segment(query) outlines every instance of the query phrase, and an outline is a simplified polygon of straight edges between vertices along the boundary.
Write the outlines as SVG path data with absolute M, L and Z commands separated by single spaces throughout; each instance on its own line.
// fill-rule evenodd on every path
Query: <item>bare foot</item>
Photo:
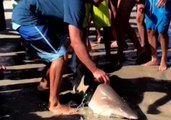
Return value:
M 141 65 L 143 66 L 151 66 L 158 65 L 158 61 L 156 60 L 152 60 L 144 64 Z
M 101 36 L 97 38 L 97 43 L 100 44 L 102 40 L 102 37 Z
M 38 91 L 44 91 L 49 90 L 49 89 L 47 81 L 40 81 L 39 85 L 37 87 Z
M 117 41 L 116 40 L 112 42 L 111 45 L 112 48 L 117 48 L 118 46 Z
M 49 111 L 50 111 L 57 115 L 71 115 L 76 114 L 77 110 L 68 106 L 64 105 L 56 105 L 58 106 L 53 107 L 55 106 L 49 107 Z
M 0 71 L 3 70 L 7 69 L 6 68 L 5 66 L 1 65 L 0 66 Z
M 90 42 L 91 47 L 93 47 L 97 46 L 97 44 L 92 42 Z
M 159 71 L 163 71 L 167 70 L 167 64 L 165 63 L 160 63 L 159 70 Z

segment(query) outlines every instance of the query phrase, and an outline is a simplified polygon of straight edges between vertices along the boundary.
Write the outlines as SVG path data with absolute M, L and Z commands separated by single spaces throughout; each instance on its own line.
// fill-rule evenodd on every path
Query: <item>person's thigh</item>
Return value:
M 156 6 L 154 9 L 154 14 L 155 14 L 157 18 L 157 22 L 156 27 L 158 31 L 159 32 L 163 33 L 161 32 L 167 32 L 170 24 L 171 16 L 171 2 L 169 2 L 167 1 L 166 5 L 163 7 L 157 8 Z
M 152 8 L 150 1 L 151 0 L 146 0 L 145 3 L 145 19 L 146 29 L 149 30 L 155 30 L 156 29 L 155 25 L 157 20 L 156 16 L 153 14 L 152 15 L 152 11 L 151 6 Z
M 159 22 L 158 20 L 157 29 L 159 33 L 168 32 L 169 27 L 170 23 L 170 16 L 163 16 L 161 20 Z
M 131 12 L 133 8 L 135 5 L 135 0 L 121 0 L 121 1 L 118 7 L 117 14 L 116 16 L 117 20 L 122 22 L 122 24 L 124 24 L 129 21 Z
M 153 19 L 154 18 L 147 15 L 145 15 L 145 21 L 146 29 L 149 30 L 156 30 L 156 26 L 155 23 Z

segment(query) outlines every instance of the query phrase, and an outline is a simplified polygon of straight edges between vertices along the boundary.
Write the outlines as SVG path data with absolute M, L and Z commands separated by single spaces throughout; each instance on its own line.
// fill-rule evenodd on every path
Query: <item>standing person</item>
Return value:
M 99 29 L 103 28 L 102 34 L 105 47 L 106 57 L 109 60 L 111 57 L 111 52 L 110 48 L 111 40 L 111 18 L 109 6 L 110 6 L 110 0 L 105 0 L 98 6 L 93 6 L 93 17 L 94 25 L 96 26 L 97 30 L 101 30 Z
M 103 37 L 105 48 L 106 54 L 106 58 L 109 58 L 111 54 L 110 51 L 110 43 L 111 39 L 110 35 L 111 31 L 111 26 L 110 13 L 109 4 L 109 0 L 105 0 L 98 5 L 99 6 L 93 5 L 88 5 L 87 8 L 88 6 L 87 17 L 85 19 L 86 21 L 85 23 L 86 27 L 86 28 L 88 31 L 91 23 L 89 22 L 93 21 L 93 23 L 96 29 L 96 36 L 97 42 L 101 43 L 102 35 Z M 86 35 L 86 40 L 88 37 L 88 35 Z M 103 29 L 102 33 L 101 30 L 101 29 Z M 88 25 L 87 23 L 88 20 Z
M 6 24 L 4 12 L 3 0 L 1 0 L 0 3 L 0 31 L 2 31 L 6 29 Z
M 68 31 L 70 39 L 71 44 L 76 54 L 80 60 L 91 72 L 95 79 L 95 81 L 100 82 L 109 83 L 109 79 L 106 73 L 97 67 L 95 63 L 91 59 L 89 55 L 85 45 L 82 40 L 82 27 L 84 15 L 85 6 L 85 2 L 90 2 L 97 5 L 102 1 L 100 0 L 42 0 L 22 0 L 18 4 L 13 11 L 12 19 L 13 23 L 13 29 L 17 30 L 22 37 L 35 49 L 40 58 L 50 63 L 51 63 L 48 70 L 47 69 L 50 81 L 49 110 L 58 115 L 62 114 L 64 115 L 73 114 L 76 110 L 65 105 L 61 105 L 59 101 L 59 92 L 61 84 L 62 75 L 64 67 L 66 51 L 67 31 Z
M 125 37 L 127 33 L 134 44 L 137 50 L 137 56 L 140 52 L 141 53 L 142 48 L 135 32 L 132 27 L 131 27 L 129 23 L 130 15 L 132 11 L 132 9 L 135 5 L 135 0 L 129 0 L 129 3 L 128 0 L 118 0 L 117 6 L 116 17 L 116 32 L 118 43 L 118 50 L 117 54 L 118 59 L 118 63 L 123 62 L 125 57 L 123 52 L 125 47 L 127 46 L 127 45 L 125 41 Z
M 118 0 L 109 0 L 110 5 L 109 3 L 110 14 L 111 18 L 110 16 L 111 20 L 111 32 L 112 38 L 111 43 L 111 47 L 116 48 L 118 47 L 117 39 L 116 30 L 116 26 L 117 22 L 116 24 L 116 18 L 117 8 Z
M 162 71 L 163 71 L 167 69 L 167 58 L 168 40 L 169 40 L 168 35 L 168 29 L 170 22 L 171 16 L 171 0 L 148 0 L 146 1 L 145 10 L 146 8 L 145 16 L 147 32 L 149 43 L 151 47 L 151 60 L 143 65 L 145 66 L 149 66 L 156 65 L 158 64 L 157 49 L 157 43 L 156 45 L 157 39 L 156 32 L 158 32 L 162 53 L 161 62 L 160 60 L 159 70 Z

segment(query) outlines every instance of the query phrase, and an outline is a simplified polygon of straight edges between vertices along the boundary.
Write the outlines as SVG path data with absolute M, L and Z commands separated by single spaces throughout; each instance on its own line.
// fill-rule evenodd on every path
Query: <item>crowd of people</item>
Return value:
M 80 63 L 85 65 L 88 70 L 92 73 L 95 82 L 109 84 L 110 82 L 109 78 L 106 72 L 98 68 L 95 62 L 91 58 L 86 44 L 87 36 L 87 28 L 92 20 L 96 23 L 100 23 L 94 27 L 96 27 L 98 33 L 96 38 L 99 43 L 102 37 L 105 44 L 106 57 L 109 61 L 113 57 L 110 52 L 111 47 L 111 43 L 115 42 L 117 49 L 117 53 L 116 58 L 121 65 L 125 57 L 124 53 L 124 49 L 127 49 L 126 37 L 129 37 L 133 43 L 137 51 L 137 58 L 144 52 L 151 52 L 151 60 L 141 65 L 146 66 L 158 65 L 159 60 L 157 57 L 157 47 L 156 43 L 159 36 L 162 53 L 161 59 L 158 70 L 163 71 L 167 69 L 167 64 L 168 34 L 168 28 L 170 23 L 171 5 L 171 0 L 108 0 L 38 0 L 21 0 L 15 8 L 14 8 L 12 16 L 12 26 L 21 36 L 37 53 L 40 58 L 47 63 L 46 71 L 39 85 L 39 89 L 49 89 L 50 93 L 49 98 L 49 110 L 54 113 L 59 115 L 61 114 L 66 115 L 76 113 L 75 109 L 68 107 L 70 106 L 62 105 L 59 101 L 59 95 L 63 72 L 67 58 L 67 50 L 70 45 L 75 53 L 74 55 Z M 131 12 L 134 6 L 136 6 L 136 16 L 138 31 L 140 37 L 138 38 L 136 33 L 129 22 Z M 92 7 L 98 7 L 103 3 L 102 10 L 105 13 L 97 13 L 100 14 L 107 14 L 107 19 L 99 21 L 97 16 L 95 20 L 96 10 Z M 85 16 L 86 12 L 91 12 L 91 18 L 88 17 L 87 23 L 84 27 Z M 87 10 L 85 6 L 88 4 L 92 6 Z M 102 36 L 99 35 L 101 27 L 103 29 Z M 0 66 L 1 70 L 6 68 L 4 66 Z M 150 51 L 148 51 L 147 47 L 150 47 Z M 103 22 L 108 24 L 102 24 Z M 1 28 L 3 24 L 1 24 L 0 27 Z

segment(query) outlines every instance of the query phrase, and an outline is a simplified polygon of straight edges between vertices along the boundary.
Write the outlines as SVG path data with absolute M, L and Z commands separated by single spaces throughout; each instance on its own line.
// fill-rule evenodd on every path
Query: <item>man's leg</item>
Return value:
M 137 7 L 137 12 L 136 16 L 137 26 L 140 37 L 140 39 L 141 47 L 145 47 L 145 41 L 146 37 L 144 36 L 146 36 L 144 18 L 144 13 L 145 5 L 143 4 L 138 4 Z
M 157 65 L 158 64 L 157 51 L 157 46 L 156 41 L 157 43 L 156 32 L 153 30 L 148 30 L 147 32 L 150 48 L 151 46 L 151 60 L 148 62 L 142 65 L 147 66 Z
M 66 58 L 65 59 L 66 51 L 66 47 L 65 47 L 67 38 L 66 36 L 60 37 L 62 39 L 60 39 L 55 35 L 55 31 L 52 30 L 54 29 L 50 29 L 51 27 L 44 25 L 40 26 L 22 26 L 19 28 L 19 32 L 22 37 L 29 43 L 30 43 L 41 59 L 47 61 L 45 62 L 51 63 L 49 67 L 49 72 L 48 70 L 45 76 L 49 74 L 50 88 L 49 105 L 49 109 L 52 113 L 53 112 L 58 115 L 64 114 L 66 115 L 71 114 L 75 111 L 69 107 L 64 105 L 61 105 L 59 101 L 59 94 L 64 65 Z M 60 42 L 63 44 L 59 45 L 59 43 Z
M 110 48 L 111 40 L 111 34 L 110 36 L 111 31 L 111 27 L 104 27 L 103 30 L 104 28 L 103 32 L 104 46 L 105 44 L 106 57 L 109 61 L 111 57 L 111 46 Z
M 49 78 L 49 70 L 50 64 L 46 65 L 46 66 L 43 71 L 43 76 L 37 88 L 40 92 L 41 91 L 49 90 L 49 81 L 50 83 Z
M 169 40 L 168 31 L 171 19 L 170 15 L 171 13 L 171 2 L 169 1 L 167 1 L 164 7 L 161 7 L 157 8 L 159 7 L 154 8 L 154 14 L 156 15 L 157 19 L 157 28 L 159 35 L 160 39 L 160 43 L 162 52 L 162 55 L 159 68 L 160 71 L 163 71 L 167 69 L 167 56 L 168 44 Z
M 0 71 L 3 70 L 7 69 L 6 68 L 5 66 L 1 65 L 0 66 Z
M 61 57 L 57 59 L 52 62 L 49 70 L 50 82 L 50 88 L 49 105 L 49 110 L 54 113 L 59 115 L 63 114 L 61 115 L 66 115 L 73 114 L 75 111 L 75 109 L 69 108 L 71 107 L 65 105 L 61 105 L 59 101 L 59 95 L 60 89 L 62 78 L 63 71 L 65 60 L 65 58 L 63 57 Z
M 127 27 L 128 25 L 127 29 L 127 33 L 129 36 L 134 45 L 137 50 L 137 55 L 138 55 L 142 52 L 142 48 L 137 36 L 134 30 L 130 25 L 128 22 L 128 24 Z
M 167 33 L 160 33 L 160 42 L 162 51 L 162 55 L 160 64 L 159 69 L 161 71 L 163 71 L 167 69 L 167 57 L 168 43 L 168 38 L 169 40 L 168 35 Z
M 116 19 L 116 31 L 118 43 L 118 54 L 117 52 L 119 60 L 120 61 L 122 61 L 122 58 L 124 58 L 123 55 L 124 57 L 123 51 L 124 51 L 126 40 L 125 42 L 125 37 L 127 30 L 126 32 L 125 26 L 127 26 L 129 24 L 130 14 L 135 4 L 135 1 L 133 0 L 129 0 L 129 2 L 126 0 L 120 0 L 119 4 L 118 2 L 119 5 L 117 10 Z

